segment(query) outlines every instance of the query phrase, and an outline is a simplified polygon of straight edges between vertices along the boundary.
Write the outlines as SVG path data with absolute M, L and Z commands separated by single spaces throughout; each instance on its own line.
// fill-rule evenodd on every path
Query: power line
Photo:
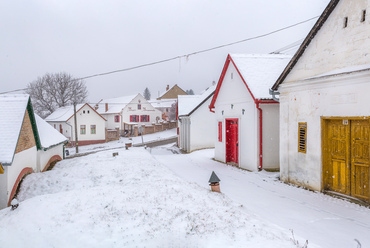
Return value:
M 95 77 L 103 76 L 115 73 L 128 71 L 140 68 L 154 65 L 174 60 L 183 58 L 187 58 L 190 56 L 199 54 L 226 47 L 245 42 L 265 37 L 285 30 L 305 23 L 315 19 L 319 17 L 320 16 L 316 16 L 306 20 L 287 26 L 267 33 L 249 38 L 248 38 L 234 42 L 229 43 L 206 49 L 197 51 L 195 52 L 166 59 L 153 62 L 140 65 L 122 69 L 106 72 L 92 75 L 74 79 L 70 81 L 75 81 L 82 80 Z M 5 92 L 0 92 L 0 94 L 12 93 L 13 92 L 26 90 L 26 87 L 25 89 L 21 89 Z

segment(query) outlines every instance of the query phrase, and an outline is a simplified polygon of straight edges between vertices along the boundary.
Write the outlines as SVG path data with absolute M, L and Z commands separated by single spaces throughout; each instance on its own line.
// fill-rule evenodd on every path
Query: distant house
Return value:
M 216 87 L 215 85 L 210 87 L 200 95 L 178 95 L 178 115 L 179 137 L 178 144 L 181 149 L 186 152 L 191 152 L 195 150 L 207 148 L 214 148 L 215 142 L 215 136 L 218 132 L 214 124 L 217 116 L 209 111 L 209 106 Z
M 177 99 L 177 96 L 180 95 L 188 95 L 185 91 L 180 88 L 176 83 L 172 88 L 169 88 L 169 84 L 168 86 L 167 84 L 166 91 L 161 94 L 157 99 L 157 100 L 170 99 Z
M 39 172 L 46 169 L 51 165 L 63 158 L 64 144 L 66 138 L 61 136 L 57 132 L 46 127 L 44 122 L 37 115 L 35 118 L 29 95 L 21 94 L 4 94 L 0 96 L 0 140 L 0 209 L 7 207 L 16 194 L 19 185 L 24 176 L 33 172 Z
M 369 103 L 370 81 L 370 20 L 366 12 L 369 6 L 369 1 L 365 0 L 351 1 L 332 0 L 322 14 L 303 42 L 299 49 L 275 83 L 272 88 L 273 94 L 280 93 L 280 161 L 281 167 L 280 176 L 281 180 L 299 185 L 316 191 L 328 191 L 338 194 L 351 196 L 369 202 L 370 200 L 370 178 L 369 174 L 370 157 L 369 153 L 370 141 L 370 112 Z
M 170 117 L 172 108 L 174 108 L 174 104 L 176 106 L 177 102 L 177 99 L 165 99 L 161 100 L 151 100 L 149 101 L 155 109 L 161 111 L 162 115 L 161 120 L 166 121 L 172 121 Z M 177 119 L 176 118 L 176 114 L 174 119 L 173 117 L 173 120 Z M 175 112 L 176 110 L 176 108 L 175 107 Z
M 215 92 L 209 107 L 212 112 L 215 112 L 218 131 L 215 138 L 215 159 L 224 162 L 233 164 L 245 169 L 253 171 L 260 169 L 279 169 L 279 106 L 278 102 L 274 101 L 269 94 L 269 89 L 276 80 L 292 56 L 275 54 L 259 55 L 252 55 L 234 54 L 227 57 L 224 67 Z
M 108 129 L 119 128 L 121 134 L 128 133 L 132 132 L 135 125 L 152 125 L 152 123 L 158 123 L 161 119 L 161 112 L 153 107 L 151 103 L 146 100 L 141 94 L 140 94 L 115 98 L 101 100 L 96 107 L 98 113 L 105 117 L 107 121 L 106 126 Z
M 78 104 L 76 107 L 77 127 L 78 143 L 79 146 L 85 145 L 101 143 L 105 143 L 105 125 L 106 119 L 103 117 L 93 108 L 87 103 L 83 104 Z M 45 120 L 67 138 L 73 145 L 75 142 L 75 137 L 74 106 L 66 106 L 58 109 L 48 116 Z

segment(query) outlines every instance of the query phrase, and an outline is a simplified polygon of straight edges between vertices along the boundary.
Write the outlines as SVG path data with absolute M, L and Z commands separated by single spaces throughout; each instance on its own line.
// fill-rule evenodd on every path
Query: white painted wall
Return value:
M 287 84 L 282 84 L 279 89 L 280 93 L 280 168 L 281 179 L 302 185 L 315 190 L 321 190 L 322 186 L 321 182 L 322 178 L 321 131 L 321 117 L 347 117 L 370 116 L 369 100 L 370 84 L 370 71 L 364 71 L 359 73 L 355 73 L 338 76 L 327 77 L 314 79 Z M 307 154 L 298 152 L 298 122 L 307 122 Z
M 51 157 L 52 157 L 55 155 L 59 155 L 63 160 L 64 154 L 63 155 L 64 148 L 63 150 L 64 145 L 62 144 L 61 144 L 44 151 L 43 149 L 38 151 L 38 164 L 36 172 L 40 172 L 44 170 L 44 169 Z
M 191 120 L 190 129 L 190 150 L 192 151 L 200 149 L 211 148 L 215 148 L 215 137 L 217 137 L 218 133 L 217 129 L 217 125 L 214 125 L 216 118 L 216 114 L 209 111 L 208 107 L 211 103 L 212 97 L 211 97 L 205 102 L 196 110 L 190 115 Z
M 138 94 L 122 111 L 122 121 L 128 123 L 126 122 L 130 122 L 130 115 L 149 115 L 149 122 L 138 122 L 138 124 L 145 125 L 151 125 L 152 123 L 156 123 L 157 116 L 161 121 L 162 117 L 162 112 L 156 109 L 140 94 Z M 138 109 L 138 104 L 141 104 L 141 109 Z
M 7 184 L 8 186 L 8 168 L 10 167 L 4 166 L 3 165 L 4 169 L 4 174 L 0 174 L 0 209 L 7 207 L 8 197 L 8 192 L 7 194 L 8 189 Z
M 252 171 L 258 170 L 258 138 L 257 111 L 255 103 L 248 90 L 231 62 L 225 74 L 224 80 L 221 86 L 215 105 L 216 121 L 215 125 L 217 129 L 218 121 L 222 121 L 223 125 L 222 142 L 217 141 L 218 134 L 215 135 L 215 159 L 220 161 L 225 162 L 225 119 L 234 118 L 239 119 L 239 166 Z M 242 112 L 243 108 L 245 110 L 243 115 Z
M 117 114 L 103 114 L 105 113 L 101 114 L 107 121 L 105 123 L 106 125 L 104 126 L 108 129 L 114 129 L 119 128 L 120 130 L 122 129 L 121 120 L 122 120 L 121 113 Z M 115 122 L 115 116 L 118 115 L 119 117 L 119 122 Z
M 26 167 L 31 167 L 35 172 L 37 169 L 37 150 L 36 146 L 33 147 L 18 153 L 14 155 L 13 162 L 11 166 L 4 166 L 5 171 L 3 175 L 0 175 L 0 179 L 4 179 L 6 177 L 5 181 L 7 182 L 5 188 L 1 188 L 0 192 L 7 192 L 5 197 L 5 193 L 3 193 L 0 198 L 0 209 L 7 207 L 7 203 L 14 185 L 18 177 L 22 170 Z M 0 187 L 4 187 L 5 183 L 0 183 Z
M 76 114 L 77 114 L 77 126 L 78 140 L 80 141 L 101 140 L 105 140 L 105 120 L 87 105 L 84 106 L 84 107 L 79 110 Z M 86 125 L 86 134 L 81 134 L 80 131 L 80 126 L 82 125 Z M 91 125 L 96 125 L 96 134 L 91 134 Z M 74 131 L 74 117 L 73 117 L 67 121 L 72 126 Z M 68 132 L 70 132 L 70 128 L 69 127 Z M 73 135 L 74 137 L 74 132 Z
M 293 71 L 288 75 L 285 81 L 287 83 L 301 79 L 319 75 L 334 70 L 357 65 L 369 64 L 368 56 L 370 47 L 370 41 L 369 37 L 370 21 L 369 13 L 370 5 L 370 1 L 366 0 L 341 0 L 311 43 L 306 50 L 301 58 L 295 66 Z M 362 10 L 367 9 L 368 14 L 365 22 L 361 22 Z M 347 28 L 343 28 L 345 16 L 348 16 L 348 24 Z
M 263 129 L 262 137 L 263 147 L 263 169 L 279 169 L 280 160 L 279 159 L 279 145 L 280 141 L 279 136 L 279 104 L 260 104 L 262 111 L 263 125 L 262 123 Z

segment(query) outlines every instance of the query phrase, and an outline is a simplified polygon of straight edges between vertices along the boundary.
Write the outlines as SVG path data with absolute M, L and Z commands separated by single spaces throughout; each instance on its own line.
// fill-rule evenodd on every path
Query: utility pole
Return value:
M 78 135 L 77 128 L 77 123 L 76 108 L 76 101 L 74 101 L 74 118 L 75 134 L 75 140 L 76 154 L 79 153 L 78 148 L 78 137 L 77 133 Z

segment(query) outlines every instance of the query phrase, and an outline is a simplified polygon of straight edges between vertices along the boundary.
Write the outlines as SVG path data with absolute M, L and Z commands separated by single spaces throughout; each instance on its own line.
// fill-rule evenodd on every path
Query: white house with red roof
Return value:
M 272 87 L 273 94 L 280 93 L 280 162 L 281 166 L 280 177 L 283 181 L 296 184 L 316 191 L 328 191 L 332 193 L 356 198 L 370 203 L 370 112 L 369 103 L 370 81 L 370 18 L 367 11 L 370 5 L 370 0 L 347 1 L 343 0 L 331 0 L 313 27 L 292 59 L 281 74 Z
M 162 112 L 158 110 L 153 107 L 151 103 L 144 98 L 140 93 L 136 95 L 126 96 L 102 100 L 97 104 L 96 108 L 97 112 L 101 115 L 107 120 L 106 125 L 107 129 L 112 129 L 119 128 L 122 134 L 125 132 L 129 132 L 133 130 L 132 127 L 138 125 L 152 125 L 152 123 L 158 123 L 161 119 Z
M 218 130 L 215 144 L 215 159 L 224 162 L 233 164 L 245 169 L 253 171 L 261 169 L 267 169 L 274 170 L 279 169 L 279 105 L 269 94 L 269 89 L 276 80 L 291 58 L 289 55 L 273 54 L 258 55 L 252 54 L 232 54 L 227 56 L 225 64 L 215 92 L 209 107 L 211 111 L 215 113 L 216 117 Z
M 178 131 L 179 129 L 178 144 L 179 148 L 186 152 L 190 152 L 201 149 L 210 148 L 214 148 L 215 144 L 215 136 L 217 132 L 217 128 L 214 124 L 216 119 L 216 115 L 209 111 L 209 106 L 215 91 L 216 85 L 213 85 L 205 90 L 201 95 L 178 95 Z
M 77 131 L 78 145 L 87 145 L 91 144 L 104 143 L 106 135 L 105 131 L 106 119 L 102 116 L 93 108 L 87 103 L 83 104 L 76 104 Z M 66 106 L 56 109 L 52 114 L 48 116 L 45 120 L 62 134 L 69 139 L 71 143 L 75 143 L 75 133 L 74 110 L 74 106 Z
M 61 160 L 64 156 L 64 144 L 67 139 L 52 128 L 46 127 L 47 124 L 39 117 L 34 115 L 31 101 L 29 95 L 23 94 L 2 94 L 0 97 L 0 154 L 0 209 L 4 208 L 10 205 L 11 200 L 15 197 L 20 183 L 24 176 L 33 172 L 39 172 L 44 170 L 57 161 Z

